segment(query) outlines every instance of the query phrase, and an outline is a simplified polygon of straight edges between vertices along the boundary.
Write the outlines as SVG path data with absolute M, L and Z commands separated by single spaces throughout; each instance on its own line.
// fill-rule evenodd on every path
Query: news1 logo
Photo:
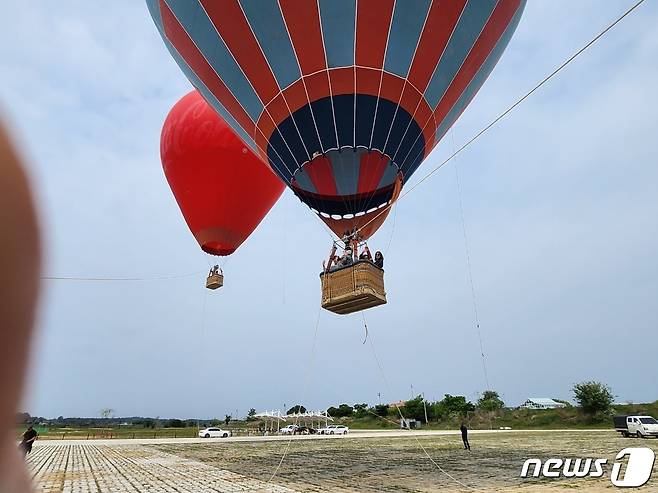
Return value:
M 531 476 L 536 477 L 557 478 L 562 477 L 566 478 L 601 477 L 605 474 L 605 470 L 608 463 L 608 459 L 600 459 L 584 458 L 570 459 L 550 458 L 543 462 L 535 457 L 525 461 L 522 467 L 520 477 L 525 478 L 529 477 L 531 467 L 533 468 Z M 647 483 L 651 476 L 655 460 L 655 453 L 651 448 L 625 448 L 616 455 L 610 474 L 610 480 L 616 487 L 640 487 Z M 625 464 L 625 469 L 622 474 L 622 469 Z

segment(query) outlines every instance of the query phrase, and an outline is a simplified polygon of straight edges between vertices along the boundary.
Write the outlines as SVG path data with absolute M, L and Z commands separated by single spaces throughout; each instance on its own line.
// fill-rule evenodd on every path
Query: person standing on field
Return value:
M 460 428 L 462 439 L 464 446 L 465 450 L 469 450 L 470 452 L 471 448 L 468 439 L 468 429 L 462 421 Z

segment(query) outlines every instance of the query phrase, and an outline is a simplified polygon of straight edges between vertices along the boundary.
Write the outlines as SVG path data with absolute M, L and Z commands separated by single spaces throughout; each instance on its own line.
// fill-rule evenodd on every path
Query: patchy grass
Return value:
M 344 438 L 329 440 L 296 440 L 289 442 L 212 442 L 200 444 L 164 444 L 151 446 L 163 451 L 202 462 L 243 475 L 266 481 L 271 477 L 285 452 L 285 456 L 274 482 L 302 492 L 341 492 L 345 491 L 390 492 L 464 491 L 455 480 L 482 491 L 519 491 L 570 490 L 574 488 L 589 492 L 615 490 L 609 480 L 610 467 L 603 478 L 575 479 L 523 479 L 519 477 L 523 462 L 529 458 L 606 458 L 612 463 L 616 454 L 623 448 L 631 446 L 647 446 L 658 452 L 658 440 L 623 439 L 614 432 L 577 431 L 474 434 L 470 437 L 472 452 L 464 451 L 459 436 L 384 438 Z M 658 472 L 654 471 L 654 479 L 637 491 L 658 491 Z M 456 479 L 448 477 L 439 467 Z
M 137 427 L 122 426 L 105 428 L 95 427 L 84 428 L 62 427 L 35 427 L 40 439 L 98 439 L 121 438 L 125 439 L 134 438 L 173 438 L 188 437 L 192 438 L 197 436 L 197 428 L 170 428 L 148 429 Z M 17 431 L 17 435 L 21 435 L 25 431 L 25 427 Z

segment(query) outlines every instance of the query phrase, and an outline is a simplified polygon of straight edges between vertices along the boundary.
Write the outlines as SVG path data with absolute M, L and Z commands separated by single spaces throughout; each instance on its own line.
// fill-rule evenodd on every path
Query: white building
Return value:
M 567 405 L 549 398 L 539 398 L 531 397 L 526 400 L 520 407 L 526 409 L 534 409 L 538 410 L 543 409 L 550 409 L 563 408 Z
M 255 414 L 254 418 L 263 421 L 265 430 L 270 431 L 274 431 L 276 422 L 276 431 L 279 431 L 281 423 L 291 421 L 296 425 L 302 425 L 315 427 L 316 422 L 319 429 L 324 422 L 324 426 L 327 426 L 329 421 L 333 421 L 332 417 L 328 415 L 327 411 L 307 411 L 303 413 L 282 414 L 280 410 L 274 410 L 270 411 L 265 411 Z

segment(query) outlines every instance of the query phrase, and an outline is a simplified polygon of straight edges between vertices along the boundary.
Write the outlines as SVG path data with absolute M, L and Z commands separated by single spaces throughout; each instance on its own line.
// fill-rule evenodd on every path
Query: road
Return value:
M 459 435 L 460 431 L 446 430 L 424 430 L 361 430 L 351 431 L 347 436 L 329 435 L 286 435 L 252 436 L 209 439 L 199 438 L 113 439 L 45 439 L 36 441 L 34 447 L 62 445 L 78 445 L 82 444 L 97 445 L 142 445 L 165 444 L 185 444 L 204 443 L 209 441 L 226 443 L 239 442 L 268 442 L 298 440 L 329 440 L 406 437 L 415 436 L 440 436 Z M 580 433 L 602 432 L 611 433 L 611 429 L 587 430 L 574 430 L 556 429 L 554 430 L 469 430 L 470 435 L 498 433 L 502 434 L 509 433 L 538 433 L 542 432 L 549 433 Z

